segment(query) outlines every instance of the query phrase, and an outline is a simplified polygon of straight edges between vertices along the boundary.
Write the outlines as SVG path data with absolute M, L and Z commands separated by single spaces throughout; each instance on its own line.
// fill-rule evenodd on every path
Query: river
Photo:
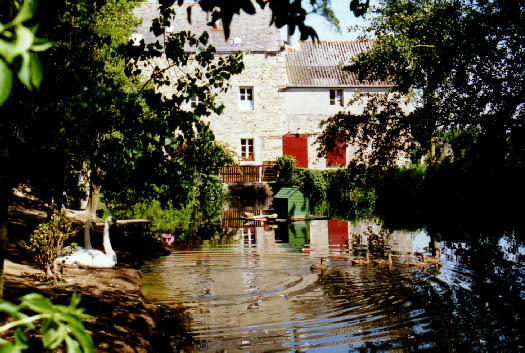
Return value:
M 521 330 L 525 296 L 525 269 L 523 265 L 524 247 L 517 246 L 512 234 L 484 239 L 481 235 L 476 242 L 435 242 L 441 252 L 438 266 L 411 267 L 406 265 L 407 261 L 416 261 L 416 255 L 430 252 L 434 243 L 425 230 L 409 231 L 383 229 L 379 222 L 367 220 L 352 223 L 332 219 L 273 224 L 257 221 L 243 221 L 225 213 L 218 234 L 180 246 L 171 255 L 150 261 L 142 267 L 144 295 L 151 302 L 184 308 L 189 320 L 187 330 L 193 339 L 193 350 L 204 352 L 359 352 L 452 351 L 523 351 L 523 334 Z M 392 255 L 392 264 L 380 266 L 371 261 L 369 265 L 354 265 L 351 260 L 367 253 L 372 260 Z M 320 262 L 321 256 L 328 259 L 327 271 L 311 270 L 309 266 Z

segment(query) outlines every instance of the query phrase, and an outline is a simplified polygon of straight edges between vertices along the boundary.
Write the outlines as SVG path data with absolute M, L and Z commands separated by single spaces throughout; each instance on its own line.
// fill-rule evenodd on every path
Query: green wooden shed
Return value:
M 296 187 L 283 187 L 273 196 L 273 207 L 279 218 L 288 219 L 304 219 L 309 217 L 309 199 Z

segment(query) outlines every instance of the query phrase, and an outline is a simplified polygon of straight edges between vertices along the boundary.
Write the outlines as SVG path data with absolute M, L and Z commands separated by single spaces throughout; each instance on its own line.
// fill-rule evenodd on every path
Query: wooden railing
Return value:
M 233 166 L 227 166 L 222 168 L 221 173 L 221 182 L 226 183 L 231 183 L 254 182 L 260 183 L 263 182 L 267 183 L 271 182 L 275 182 L 277 178 L 277 173 L 273 165 L 270 164 L 266 165 L 255 165 Z
M 222 219 L 222 226 L 225 228 L 242 228 L 250 224 L 250 226 L 262 227 L 266 225 L 263 220 L 251 220 L 247 221 L 243 216 L 245 216 L 245 211 L 241 210 L 227 210 L 223 212 Z M 247 211 L 256 215 L 262 215 L 264 211 L 260 210 L 251 210 Z

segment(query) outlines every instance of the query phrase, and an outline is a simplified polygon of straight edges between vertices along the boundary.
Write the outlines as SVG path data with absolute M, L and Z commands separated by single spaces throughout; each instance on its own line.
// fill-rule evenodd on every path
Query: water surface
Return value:
M 196 343 L 196 350 L 204 352 L 237 351 L 255 352 L 276 351 L 295 352 L 402 351 L 463 351 L 501 349 L 520 350 L 523 346 L 519 325 L 523 316 L 524 283 L 523 248 L 512 246 L 512 240 L 503 237 L 496 242 L 499 265 L 477 267 L 472 265 L 472 248 L 466 243 L 436 243 L 441 250 L 440 266 L 408 267 L 403 263 L 416 260 L 414 255 L 430 251 L 434 241 L 424 232 L 388 231 L 370 220 L 352 224 L 334 219 L 274 225 L 268 225 L 261 222 L 239 223 L 243 227 L 229 231 L 233 236 L 201 241 L 144 265 L 144 295 L 152 302 L 184 307 L 191 320 L 189 330 Z M 352 264 L 352 258 L 363 255 L 368 251 L 372 259 L 385 258 L 389 252 L 393 257 L 393 264 L 385 266 L 374 265 L 360 266 Z M 311 271 L 310 266 L 319 262 L 322 256 L 329 259 L 327 271 Z M 501 285 L 498 280 L 512 282 Z

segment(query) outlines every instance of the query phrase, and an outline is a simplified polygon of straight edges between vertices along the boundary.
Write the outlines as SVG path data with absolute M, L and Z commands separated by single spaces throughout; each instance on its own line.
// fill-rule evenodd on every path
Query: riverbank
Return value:
M 115 268 L 107 269 L 91 269 L 69 268 L 64 269 L 62 281 L 55 282 L 42 278 L 42 272 L 33 266 L 18 244 L 18 240 L 25 237 L 33 225 L 37 224 L 45 218 L 45 212 L 28 206 L 28 200 L 19 200 L 10 207 L 8 258 L 5 263 L 4 276 L 4 299 L 18 304 L 19 297 L 31 292 L 38 292 L 50 298 L 54 303 L 68 305 L 73 292 L 81 293 L 81 301 L 79 306 L 94 318 L 84 323 L 93 339 L 96 352 L 135 353 L 150 352 L 173 352 L 169 340 L 177 339 L 177 346 L 188 345 L 183 351 L 192 351 L 191 340 L 185 336 L 183 326 L 188 319 L 181 310 L 164 308 L 157 305 L 146 303 L 142 294 L 142 275 L 137 268 L 144 259 L 166 254 L 166 248 L 151 240 L 152 243 L 142 248 L 148 250 L 140 253 L 132 251 L 116 249 L 119 261 Z M 68 210 L 68 214 L 80 228 L 86 215 L 82 212 Z M 31 339 L 32 352 L 38 352 L 39 339 L 35 337 Z

